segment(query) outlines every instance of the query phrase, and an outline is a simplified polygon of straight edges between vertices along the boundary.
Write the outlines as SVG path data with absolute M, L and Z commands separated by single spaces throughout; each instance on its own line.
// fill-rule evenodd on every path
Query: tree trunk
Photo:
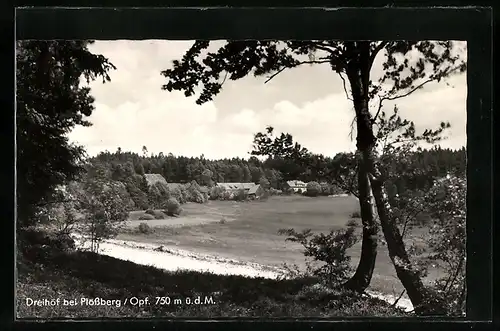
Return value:
M 360 211 L 363 226 L 361 256 L 355 273 L 351 279 L 345 283 L 346 287 L 352 290 L 363 292 L 370 284 L 375 266 L 378 242 L 378 225 L 376 221 L 370 183 L 368 175 L 368 170 L 362 151 L 372 149 L 375 141 L 372 132 L 370 119 L 364 120 L 364 116 L 369 115 L 367 86 L 364 86 L 359 65 L 353 65 L 347 67 L 347 75 L 350 82 L 356 115 L 357 127 L 357 148 L 361 155 L 358 161 L 358 188 Z M 360 125 L 363 126 L 360 130 Z
M 347 75 L 351 85 L 353 101 L 356 115 L 357 131 L 357 148 L 361 153 L 362 164 L 367 173 L 375 201 L 378 215 L 387 244 L 389 255 L 394 266 L 398 277 L 404 286 L 417 314 L 433 313 L 443 313 L 438 307 L 431 307 L 431 303 L 427 300 L 427 292 L 418 273 L 411 265 L 402 237 L 396 224 L 391 218 L 389 205 L 377 164 L 375 147 L 376 139 L 373 133 L 373 125 L 371 115 L 369 111 L 369 98 L 368 91 L 370 68 L 371 67 L 369 42 L 353 42 L 350 51 L 355 59 L 347 65 Z M 373 220 L 371 226 L 377 226 Z M 437 302 L 433 302 L 436 306 L 440 306 Z
M 373 157 L 367 155 L 367 159 L 372 169 L 370 179 L 380 221 L 389 252 L 389 256 L 395 268 L 398 277 L 405 288 L 417 314 L 421 315 L 438 314 L 446 314 L 443 304 L 436 296 L 431 302 L 430 293 L 424 285 L 417 270 L 412 265 L 406 250 L 404 242 L 399 229 L 390 214 L 391 209 L 387 197 L 383 183 L 380 178 L 380 174 L 377 168 L 377 164 Z
M 343 285 L 347 288 L 356 291 L 363 292 L 370 284 L 374 269 L 376 260 L 378 240 L 378 226 L 375 221 L 374 206 L 369 179 L 365 168 L 360 159 L 358 166 L 358 190 L 360 209 L 360 214 L 363 224 L 361 255 L 355 274 Z

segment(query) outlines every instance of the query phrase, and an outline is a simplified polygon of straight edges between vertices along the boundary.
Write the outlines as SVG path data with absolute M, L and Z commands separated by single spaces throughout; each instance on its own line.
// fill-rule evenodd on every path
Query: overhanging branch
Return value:
M 432 77 L 434 78 L 430 78 L 417 86 L 406 93 L 399 95 L 391 97 L 379 97 L 379 103 L 377 111 L 375 115 L 372 120 L 373 124 L 376 120 L 382 108 L 384 100 L 385 101 L 390 101 L 405 97 L 411 94 L 417 90 L 423 87 L 424 85 L 437 79 L 436 77 Z
M 313 44 L 315 48 L 322 50 L 329 53 L 333 54 L 334 50 L 335 49 L 330 48 L 330 45 L 327 45 L 323 43 L 319 42 L 314 42 L 311 44 Z
M 440 74 L 435 74 L 431 76 L 431 77 L 414 88 L 403 94 L 390 97 L 381 97 L 380 96 L 378 109 L 373 119 L 372 118 L 372 123 L 376 123 L 375 122 L 382 108 L 382 105 L 385 100 L 390 101 L 405 97 L 411 94 L 417 90 L 421 88 L 426 84 L 433 81 L 438 80 L 442 78 L 442 73 Z M 460 70 L 460 66 L 458 66 L 446 72 L 448 75 Z
M 341 72 L 338 72 L 339 75 L 343 82 L 343 86 L 346 96 L 346 98 L 351 101 L 353 100 L 349 97 L 349 95 L 347 91 L 346 85 L 346 81 L 344 77 L 343 77 Z
M 296 64 L 292 66 L 288 67 L 284 67 L 279 70 L 275 73 L 270 76 L 264 83 L 265 84 L 272 80 L 274 78 L 279 74 L 285 70 L 285 69 L 294 68 L 303 64 L 317 64 L 328 63 L 331 61 L 329 60 L 322 60 L 320 61 L 315 60 L 311 61 L 303 61 Z
M 377 45 L 372 53 L 369 58 L 369 71 L 370 71 L 376 56 L 389 42 L 387 41 L 382 41 L 381 43 Z

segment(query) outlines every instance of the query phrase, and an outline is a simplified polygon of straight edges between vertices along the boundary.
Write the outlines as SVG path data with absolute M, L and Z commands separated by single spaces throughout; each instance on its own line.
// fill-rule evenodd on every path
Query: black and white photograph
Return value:
M 56 40 L 17 40 L 16 45 L 16 138 L 17 170 L 16 269 L 16 318 L 296 318 L 466 316 L 467 84 L 467 42 L 459 40 L 101 40 Z

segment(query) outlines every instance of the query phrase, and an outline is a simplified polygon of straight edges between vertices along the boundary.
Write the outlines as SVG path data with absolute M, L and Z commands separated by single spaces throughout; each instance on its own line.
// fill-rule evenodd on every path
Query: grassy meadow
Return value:
M 301 245 L 285 241 L 285 237 L 277 234 L 280 228 L 293 228 L 297 230 L 310 229 L 317 233 L 324 232 L 345 227 L 353 212 L 359 210 L 359 202 L 352 196 L 310 198 L 298 195 L 292 196 L 274 196 L 265 201 L 236 202 L 226 201 L 210 201 L 205 204 L 190 203 L 183 205 L 184 213 L 179 217 L 169 217 L 165 219 L 142 221 L 138 219 L 145 211 L 132 212 L 126 229 L 116 238 L 174 247 L 205 254 L 213 254 L 221 257 L 279 267 L 284 263 L 297 265 L 305 269 L 305 262 Z M 388 255 L 387 248 L 381 240 L 374 275 L 370 290 L 399 295 L 403 288 L 398 279 Z M 408 237 L 408 241 L 420 242 L 425 234 L 425 229 L 415 228 Z M 353 267 L 357 265 L 360 253 L 361 240 L 350 249 Z M 137 226 L 143 222 L 154 228 L 154 233 L 144 234 L 137 231 Z M 428 280 L 435 278 L 439 269 L 430 270 Z M 361 219 L 353 218 L 358 223 L 359 235 L 361 235 Z

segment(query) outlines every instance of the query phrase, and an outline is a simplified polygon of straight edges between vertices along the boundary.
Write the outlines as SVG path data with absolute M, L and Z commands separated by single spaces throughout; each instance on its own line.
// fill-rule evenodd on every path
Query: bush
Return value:
M 352 218 L 361 218 L 360 212 L 358 211 L 353 212 L 350 216 Z
M 234 194 L 233 192 L 224 190 L 221 195 L 220 200 L 225 200 L 223 201 L 234 199 Z
M 356 220 L 352 219 L 348 221 L 347 224 L 348 227 L 356 227 L 358 226 L 358 222 L 357 224 Z
M 152 220 L 156 218 L 150 214 L 144 214 L 140 216 L 139 219 L 140 220 Z
M 414 225 L 421 226 L 426 226 L 431 225 L 432 219 L 428 213 L 422 212 L 415 216 L 414 222 L 413 220 Z
M 315 197 L 319 195 L 322 191 L 321 185 L 318 183 L 314 181 L 310 181 L 312 182 L 307 183 L 306 188 L 306 195 L 311 197 Z
M 430 217 L 434 220 L 426 240 L 431 252 L 429 259 L 433 262 L 440 262 L 447 267 L 443 277 L 438 278 L 435 282 L 434 290 L 438 293 L 436 300 L 443 298 L 449 315 L 465 315 L 466 291 L 466 206 L 467 184 L 465 178 L 447 177 L 440 182 L 436 183 L 426 195 L 424 202 Z
M 321 187 L 320 195 L 325 196 L 326 196 L 330 195 L 331 189 L 331 185 L 325 182 L 321 182 L 323 183 L 320 183 L 320 189 Z
M 175 198 L 169 198 L 166 204 L 166 214 L 169 216 L 177 216 L 181 214 L 182 209 L 181 209 L 179 201 Z
M 215 186 L 211 188 L 209 194 L 209 199 L 212 200 L 218 200 L 223 198 L 224 189 L 223 187 Z
M 74 251 L 76 247 L 74 239 L 67 234 L 63 233 L 50 232 L 33 228 L 28 228 L 17 231 L 17 239 L 20 255 L 36 262 L 40 257 L 46 257 L 53 254 L 57 254 L 63 252 L 69 252 Z M 41 253 L 44 256 L 40 256 Z
M 167 215 L 164 212 L 160 211 L 155 211 L 154 218 L 157 219 L 165 219 Z
M 200 185 L 194 180 L 187 184 L 186 185 L 186 197 L 187 201 L 192 202 L 201 203 L 205 203 L 207 200 L 207 195 L 201 192 L 202 189 Z
M 282 229 L 278 231 L 279 234 L 288 236 L 285 240 L 300 243 L 304 248 L 304 257 L 313 259 L 306 261 L 307 268 L 305 275 L 311 275 L 317 277 L 326 285 L 330 287 L 336 286 L 346 281 L 352 270 L 350 263 L 350 257 L 346 251 L 359 240 L 355 233 L 355 226 L 348 226 L 347 229 L 336 230 L 332 230 L 327 234 L 312 234 L 311 230 L 309 229 L 298 232 L 293 229 Z
M 137 228 L 140 233 L 145 234 L 149 234 L 153 232 L 153 229 L 146 223 L 140 223 L 138 227 Z
M 284 191 L 276 189 L 272 188 L 271 188 L 268 190 L 269 196 L 273 196 L 282 195 Z
M 247 191 L 246 193 L 244 189 L 239 189 L 237 193 L 235 194 L 234 195 L 234 200 L 237 201 L 242 201 L 247 200 L 248 196 Z

